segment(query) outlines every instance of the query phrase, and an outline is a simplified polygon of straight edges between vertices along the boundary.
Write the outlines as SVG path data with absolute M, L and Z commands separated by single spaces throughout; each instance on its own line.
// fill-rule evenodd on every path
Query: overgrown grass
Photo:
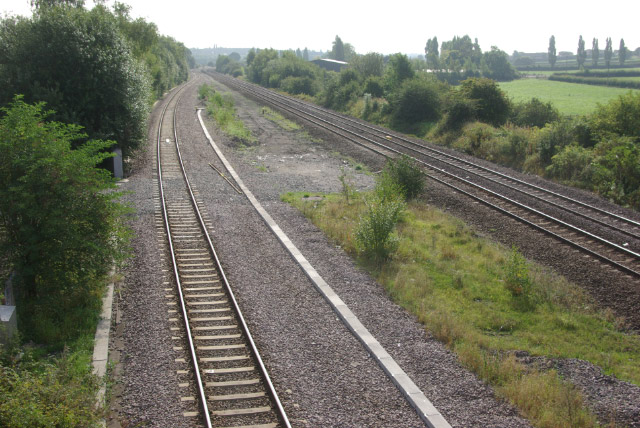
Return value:
M 551 102 L 563 115 L 582 115 L 592 113 L 595 109 L 598 103 L 603 104 L 619 96 L 627 93 L 629 89 L 596 86 L 552 81 L 544 79 L 521 79 L 510 82 L 499 83 L 501 89 L 505 91 L 514 101 L 526 102 L 535 97 L 546 103 Z
M 480 237 L 461 222 L 437 210 L 418 202 L 411 203 L 397 228 L 398 248 L 387 263 L 381 266 L 359 256 L 355 244 L 354 230 L 365 207 L 362 198 L 353 199 L 347 204 L 343 195 L 326 195 L 320 200 L 309 200 L 298 193 L 283 195 L 284 200 L 297 207 L 332 239 L 360 261 L 383 285 L 395 301 L 414 314 L 439 339 L 457 353 L 461 362 L 491 384 L 499 394 L 518 406 L 523 413 L 539 427 L 585 427 L 596 426 L 595 418 L 585 409 L 578 391 L 553 371 L 542 371 L 521 365 L 514 357 L 514 351 L 525 351 L 535 356 L 584 359 L 602 367 L 605 373 L 640 385 L 640 337 L 619 331 L 619 321 L 609 313 L 599 312 L 592 301 L 577 287 L 522 258 L 516 250 L 502 247 Z
M 227 94 L 223 95 L 216 91 L 213 87 L 206 85 L 202 85 L 199 89 L 199 97 L 207 101 L 207 110 L 210 116 L 213 117 L 217 124 L 223 132 L 235 141 L 243 145 L 252 145 L 257 141 L 251 132 L 237 116 L 236 113 L 232 96 Z
M 286 131 L 297 131 L 301 129 L 301 126 L 296 123 L 292 121 L 287 119 L 279 113 L 267 107 L 262 107 L 260 111 L 262 115 L 269 120 L 277 124 L 281 128 Z
M 0 426 L 8 428 L 47 427 L 57 427 L 78 428 L 97 427 L 102 414 L 102 409 L 97 409 L 95 398 L 99 380 L 91 371 L 91 352 L 86 350 L 67 351 L 56 357 L 42 357 L 41 350 L 26 348 L 14 348 L 0 353 Z

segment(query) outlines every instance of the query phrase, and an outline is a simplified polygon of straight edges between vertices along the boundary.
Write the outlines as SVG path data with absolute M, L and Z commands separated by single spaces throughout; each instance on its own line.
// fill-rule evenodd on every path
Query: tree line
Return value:
M 587 51 L 585 45 L 586 43 L 581 34 L 578 40 L 578 45 L 576 53 L 576 58 L 579 69 L 584 69 L 587 59 Z M 613 47 L 613 43 L 610 37 L 606 37 L 605 46 L 603 53 L 603 57 L 606 68 L 610 68 L 614 52 Z M 548 63 L 554 68 L 557 61 L 556 40 L 554 34 L 549 38 L 548 53 Z M 620 38 L 619 47 L 616 52 L 618 57 L 619 65 L 624 66 L 626 60 L 629 56 L 630 52 L 625 43 L 624 38 Z M 591 50 L 591 63 L 593 67 L 597 67 L 600 59 L 600 50 L 598 38 L 593 38 Z
M 481 52 L 477 42 L 464 35 L 440 44 L 435 37 L 427 41 L 424 59 L 411 59 L 400 53 L 387 56 L 376 53 L 350 54 L 348 66 L 338 73 L 324 70 L 298 57 L 293 51 L 280 53 L 274 49 L 251 50 L 244 63 L 237 62 L 233 68 L 235 74 L 263 86 L 277 89 L 378 124 L 422 137 L 513 168 L 537 174 L 592 190 L 621 204 L 640 208 L 640 168 L 640 123 L 640 96 L 630 95 L 600 107 L 597 112 L 585 117 L 563 118 L 554 106 L 534 98 L 526 102 L 512 102 L 490 76 L 496 76 L 490 64 L 506 64 L 506 55 L 494 47 L 490 52 Z M 331 50 L 340 53 L 341 40 L 337 37 Z

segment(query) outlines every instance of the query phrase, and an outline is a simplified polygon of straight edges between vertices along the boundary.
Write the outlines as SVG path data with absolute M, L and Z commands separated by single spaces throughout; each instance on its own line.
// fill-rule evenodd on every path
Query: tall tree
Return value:
M 429 39 L 425 47 L 425 57 L 428 69 L 435 71 L 440 69 L 439 60 L 439 45 L 437 37 L 432 38 L 434 39 Z
M 90 11 L 75 7 L 42 7 L 31 19 L 19 18 L 8 18 L 0 22 L 2 46 L 0 52 L 0 104 L 9 103 L 15 94 L 23 94 L 26 102 L 44 101 L 50 109 L 55 110 L 54 120 L 81 125 L 91 139 L 116 140 L 127 155 L 145 139 L 147 117 L 151 91 L 144 65 L 133 56 L 130 45 L 118 27 L 117 19 L 104 6 L 97 6 Z
M 548 60 L 552 68 L 553 66 L 554 68 L 557 59 L 556 44 L 554 35 L 552 35 L 549 40 L 548 55 Z
M 619 61 L 621 66 L 623 66 L 626 59 L 627 53 L 627 49 L 625 45 L 624 39 L 621 39 L 620 42 L 618 56 L 619 54 Z
M 303 51 L 303 58 L 305 61 L 309 61 L 309 51 L 307 47 L 305 47 Z
M 605 63 L 608 70 L 610 67 L 611 60 L 613 55 L 612 42 L 610 37 L 609 36 L 606 40 L 606 46 L 604 51 L 604 55 Z
M 345 51 L 344 44 L 340 37 L 337 34 L 333 43 L 332 49 L 330 53 L 330 57 L 335 60 L 340 61 L 344 61 L 345 59 Z
M 580 69 L 584 68 L 584 64 L 586 59 L 587 54 L 586 52 L 584 39 L 583 38 L 580 34 L 579 39 L 577 53 L 577 59 L 578 65 Z
M 592 63 L 594 67 L 597 67 L 599 58 L 599 50 L 598 39 L 594 38 L 592 42 Z

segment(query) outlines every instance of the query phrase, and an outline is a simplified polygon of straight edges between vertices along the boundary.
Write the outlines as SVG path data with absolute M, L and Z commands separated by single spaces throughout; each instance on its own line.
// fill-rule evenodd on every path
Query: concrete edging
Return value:
M 94 347 L 92 360 L 93 374 L 104 380 L 107 371 L 107 367 L 109 350 L 109 340 L 112 314 L 114 283 L 112 282 L 108 285 L 106 293 L 102 300 L 102 310 L 94 338 Z M 96 404 L 100 406 L 104 405 L 106 390 L 106 383 L 103 381 L 96 396 Z M 102 419 L 101 425 L 106 427 L 106 421 Z M 112 270 L 109 275 L 114 275 L 116 271 Z
M 268 226 L 297 263 L 301 266 L 307 276 L 346 326 L 376 360 L 380 366 L 391 379 L 410 404 L 411 404 L 428 427 L 433 428 L 451 428 L 450 425 L 410 378 L 352 312 L 307 260 L 272 218 L 242 181 L 211 137 L 202 119 L 201 114 L 202 109 L 198 109 L 197 113 L 199 121 L 206 137 L 214 150 L 229 172 Z

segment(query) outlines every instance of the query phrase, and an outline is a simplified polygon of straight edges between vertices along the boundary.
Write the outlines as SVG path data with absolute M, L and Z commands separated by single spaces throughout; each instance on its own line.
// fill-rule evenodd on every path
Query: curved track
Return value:
M 640 221 L 621 214 L 606 210 L 589 203 L 562 194 L 546 187 L 533 184 L 443 150 L 392 132 L 334 112 L 219 73 L 209 73 L 217 80 L 232 88 L 243 92 L 290 115 L 304 120 L 385 157 L 393 157 L 404 154 L 410 156 L 425 167 L 429 177 L 503 214 L 513 218 L 582 252 L 635 279 L 640 278 Z
M 176 362 L 185 364 L 185 370 L 178 371 L 183 402 L 193 402 L 193 410 L 184 413 L 185 417 L 200 418 L 206 427 L 249 427 L 262 428 L 291 427 L 251 336 L 220 263 L 207 229 L 206 214 L 197 199 L 197 191 L 192 188 L 182 162 L 176 122 L 176 107 L 180 101 L 181 87 L 175 91 L 165 106 L 160 119 L 157 134 L 157 167 L 162 213 L 169 245 L 176 288 L 167 289 L 168 306 L 171 317 L 174 348 L 180 355 Z M 196 84 L 192 81 L 186 85 Z

